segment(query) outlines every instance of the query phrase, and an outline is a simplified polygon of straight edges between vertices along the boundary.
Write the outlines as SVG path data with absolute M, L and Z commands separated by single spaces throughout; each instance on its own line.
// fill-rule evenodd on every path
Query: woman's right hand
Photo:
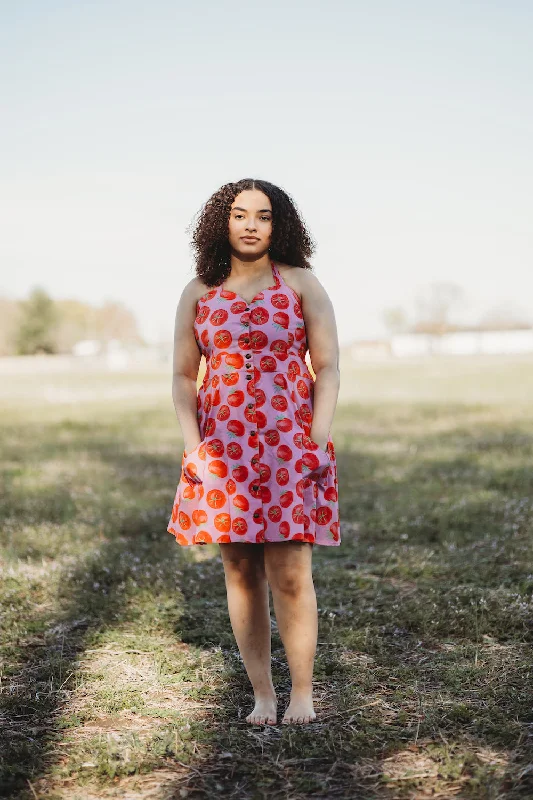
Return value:
M 196 443 L 193 444 L 189 447 L 188 448 L 187 443 L 185 443 L 184 450 L 185 454 L 187 455 L 191 453 L 194 449 L 196 449 L 201 442 L 200 438 Z
M 201 439 L 196 445 L 189 450 L 185 449 L 184 450 L 182 462 L 183 466 L 183 475 L 188 482 L 193 484 L 202 483 L 202 478 L 205 467 L 205 445 L 201 453 L 199 449 L 202 443 Z

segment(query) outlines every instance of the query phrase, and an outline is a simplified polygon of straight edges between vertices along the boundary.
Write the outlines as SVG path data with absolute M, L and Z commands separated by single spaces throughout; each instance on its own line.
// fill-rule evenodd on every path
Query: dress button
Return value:
M 251 354 L 249 353 L 248 353 L 244 356 L 248 359 L 252 358 L 251 357 Z
M 247 408 L 251 410 L 254 406 L 253 403 L 249 403 L 248 405 L 247 403 Z
M 254 431 L 256 430 L 252 431 L 251 430 L 250 435 L 254 436 L 256 435 L 256 431 Z
M 248 327 L 249 325 L 249 323 L 247 322 L 243 322 L 243 324 L 242 322 L 243 326 Z
M 250 374 L 246 374 L 246 378 L 247 380 L 251 380 L 253 376 Z
M 246 365 L 246 369 L 250 369 L 252 365 L 250 364 L 252 363 L 247 362 Z

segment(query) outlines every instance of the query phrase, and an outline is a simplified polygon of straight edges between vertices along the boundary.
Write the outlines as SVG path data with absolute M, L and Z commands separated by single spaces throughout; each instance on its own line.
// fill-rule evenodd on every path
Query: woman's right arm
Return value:
M 203 285 L 195 277 L 185 287 L 178 303 L 175 319 L 173 362 L 172 394 L 175 410 L 182 432 L 184 443 L 184 449 L 188 453 L 196 447 L 202 439 L 197 416 L 197 378 L 201 357 L 201 353 L 194 335 L 194 324 L 199 287 Z

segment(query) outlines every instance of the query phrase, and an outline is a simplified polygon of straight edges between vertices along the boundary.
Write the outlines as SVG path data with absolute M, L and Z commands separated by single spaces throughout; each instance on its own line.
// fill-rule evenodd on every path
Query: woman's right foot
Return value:
M 261 696 L 255 697 L 255 705 L 251 713 L 246 717 L 246 721 L 251 724 L 277 724 L 277 698 L 275 694 L 273 695 Z

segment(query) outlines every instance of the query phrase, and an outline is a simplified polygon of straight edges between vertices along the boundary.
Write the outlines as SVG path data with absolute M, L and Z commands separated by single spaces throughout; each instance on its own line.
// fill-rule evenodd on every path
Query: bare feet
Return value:
M 246 721 L 252 724 L 277 724 L 277 698 L 275 694 L 274 695 L 258 696 L 255 699 L 255 706 L 251 713 L 246 717 Z
M 313 722 L 316 718 L 313 705 L 312 694 L 294 695 L 291 693 L 290 703 L 286 710 L 281 724 L 300 723 L 306 723 Z

